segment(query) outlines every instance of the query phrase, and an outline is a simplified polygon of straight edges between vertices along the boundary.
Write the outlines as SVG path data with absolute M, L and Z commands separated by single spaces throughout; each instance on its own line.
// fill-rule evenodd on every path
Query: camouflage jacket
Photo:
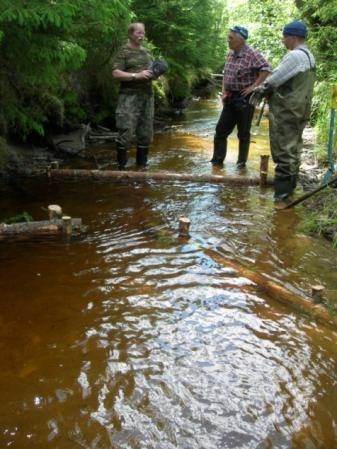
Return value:
M 138 49 L 130 48 L 129 45 L 121 48 L 117 54 L 113 64 L 113 70 L 117 69 L 120 70 L 131 73 L 137 73 L 150 68 L 153 61 L 152 57 L 148 50 L 142 47 Z M 151 80 L 133 80 L 131 81 L 122 81 L 120 84 L 120 92 L 125 93 L 145 92 L 152 93 L 152 84 Z

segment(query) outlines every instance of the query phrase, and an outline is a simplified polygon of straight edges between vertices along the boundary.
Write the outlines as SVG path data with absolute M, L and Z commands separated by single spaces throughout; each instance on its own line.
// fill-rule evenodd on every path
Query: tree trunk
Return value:
M 172 181 L 185 181 L 211 183 L 236 184 L 239 185 L 260 185 L 260 177 L 248 177 L 237 175 L 217 175 L 195 174 L 159 172 L 137 171 L 123 171 L 101 170 L 69 169 L 50 169 L 48 172 L 48 176 L 58 178 L 74 177 L 75 178 L 85 178 L 102 179 L 121 180 L 125 179 L 136 180 L 149 180 Z M 267 181 L 268 186 L 272 184 L 272 181 Z

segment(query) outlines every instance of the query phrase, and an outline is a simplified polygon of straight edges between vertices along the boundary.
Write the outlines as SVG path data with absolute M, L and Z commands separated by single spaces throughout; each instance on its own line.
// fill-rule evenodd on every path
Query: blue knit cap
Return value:
M 307 34 L 307 27 L 300 21 L 296 20 L 286 25 L 283 29 L 283 35 L 296 36 L 306 38 Z
M 229 30 L 231 31 L 239 34 L 246 40 L 248 37 L 248 31 L 245 27 L 239 26 L 234 26 L 234 27 Z

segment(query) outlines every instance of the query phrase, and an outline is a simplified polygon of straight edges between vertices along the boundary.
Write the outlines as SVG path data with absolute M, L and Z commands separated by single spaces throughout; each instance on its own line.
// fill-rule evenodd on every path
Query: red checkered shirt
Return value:
M 236 91 L 240 91 L 254 83 L 259 76 L 259 72 L 264 71 L 272 72 L 271 67 L 262 55 L 254 49 L 246 45 L 244 45 L 238 54 L 232 51 L 229 54 L 223 70 L 225 86 L 226 90 Z

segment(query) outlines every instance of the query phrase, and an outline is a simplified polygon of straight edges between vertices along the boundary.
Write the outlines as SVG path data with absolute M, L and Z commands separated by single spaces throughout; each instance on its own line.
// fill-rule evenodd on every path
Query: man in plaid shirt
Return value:
M 211 161 L 213 165 L 218 165 L 222 166 L 227 152 L 227 139 L 237 125 L 239 144 L 239 153 L 236 167 L 240 169 L 245 168 L 249 150 L 250 140 L 250 130 L 254 112 L 254 106 L 249 104 L 249 98 L 253 90 L 263 82 L 272 70 L 269 64 L 261 54 L 246 44 L 246 40 L 248 37 L 248 30 L 240 26 L 234 26 L 230 31 L 228 37 L 228 44 L 231 51 L 228 56 L 224 67 L 223 74 L 222 93 L 223 109 L 216 127 L 216 132 L 214 138 L 214 149 Z

